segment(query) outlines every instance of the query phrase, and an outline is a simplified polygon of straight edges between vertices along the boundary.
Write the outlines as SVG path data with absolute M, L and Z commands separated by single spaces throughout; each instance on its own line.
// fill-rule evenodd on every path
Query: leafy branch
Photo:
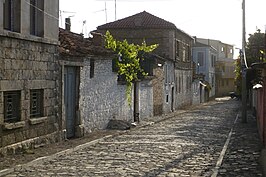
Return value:
M 126 85 L 127 87 L 126 92 L 127 98 L 129 105 L 131 104 L 131 100 L 132 100 L 131 96 L 132 88 L 133 83 L 139 79 L 138 77 L 139 75 L 143 76 L 147 76 L 147 73 L 141 68 L 140 64 L 140 60 L 144 60 L 143 55 L 141 54 L 151 52 L 157 48 L 158 44 L 147 46 L 145 42 L 145 41 L 140 45 L 132 44 L 134 43 L 130 44 L 126 41 L 128 40 L 118 41 L 113 38 L 113 37 L 109 31 L 107 31 L 105 35 L 105 47 L 112 50 L 119 55 L 116 59 L 115 57 L 116 65 L 117 69 L 118 67 L 118 74 L 125 77 Z

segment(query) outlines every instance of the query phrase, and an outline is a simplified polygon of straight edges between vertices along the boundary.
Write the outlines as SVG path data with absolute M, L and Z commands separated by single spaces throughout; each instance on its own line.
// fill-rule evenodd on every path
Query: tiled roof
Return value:
M 175 25 L 174 24 L 163 19 L 153 15 L 145 11 L 139 13 L 122 19 L 112 22 L 102 25 L 97 27 L 98 30 L 105 29 L 120 28 L 124 29 L 133 28 L 150 28 L 169 29 L 177 29 Z
M 84 38 L 83 35 L 74 33 L 60 28 L 59 31 L 59 39 L 60 43 L 59 50 L 60 55 L 67 56 L 81 57 L 91 55 L 106 55 L 111 53 L 112 52 L 108 50 L 101 46 L 94 45 L 92 38 Z

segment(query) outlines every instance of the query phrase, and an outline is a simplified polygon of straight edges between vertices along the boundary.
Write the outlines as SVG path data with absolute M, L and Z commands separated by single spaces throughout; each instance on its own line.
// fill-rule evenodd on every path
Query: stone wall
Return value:
M 144 41 L 144 39 L 147 44 L 148 45 L 159 44 L 158 48 L 153 51 L 156 53 L 161 55 L 162 56 L 167 56 L 167 58 L 171 58 L 172 59 L 174 58 L 173 53 L 174 30 L 160 29 L 110 29 L 110 33 L 114 36 L 114 38 L 118 40 L 122 40 L 126 39 L 130 43 L 140 44 Z M 105 33 L 105 31 L 101 31 L 99 32 Z
M 193 105 L 197 105 L 201 103 L 201 96 L 202 94 L 200 84 L 200 80 L 197 80 L 197 79 L 193 81 L 192 86 L 192 90 L 193 96 L 192 103 Z
M 176 100 L 175 104 L 175 108 L 178 109 L 182 107 L 188 106 L 192 104 L 192 95 L 193 97 L 192 88 L 192 71 L 190 70 L 175 70 L 175 76 L 176 82 L 175 80 L 176 87 L 175 94 L 176 92 L 175 100 Z
M 59 103 L 58 96 L 59 92 L 58 87 L 58 83 L 59 75 L 57 57 L 57 46 L 47 43 L 43 43 L 3 36 L 0 36 L 0 105 L 0 153 L 12 153 L 17 149 L 26 148 L 57 141 L 60 139 L 59 132 L 59 120 L 58 107 Z M 13 123 L 9 123 L 4 120 L 5 105 L 4 100 L 5 100 L 4 95 L 8 91 L 18 91 L 19 95 L 20 105 L 19 113 L 20 119 Z M 31 118 L 30 113 L 30 106 L 31 102 L 30 95 L 32 89 L 38 89 L 42 90 L 42 95 L 41 95 L 43 102 L 41 117 Z
M 152 81 L 150 80 L 144 80 L 140 82 L 139 93 L 139 97 L 140 111 L 139 109 L 140 116 L 140 120 L 144 119 L 142 118 L 152 117 L 153 115 L 153 95 L 153 90 Z
M 164 100 L 164 107 L 163 112 L 166 113 L 171 113 L 169 112 L 174 111 L 175 98 L 175 94 L 174 92 L 175 88 L 174 79 L 174 72 L 175 68 L 174 67 L 174 63 L 171 61 L 167 61 L 164 65 L 164 83 L 163 81 L 164 89 L 164 94 L 163 98 Z
M 129 107 L 126 96 L 126 86 L 122 85 L 117 82 L 117 73 L 112 72 L 112 60 L 107 58 L 95 58 L 94 70 L 94 74 L 93 78 L 90 78 L 90 59 L 84 60 L 84 66 L 81 70 L 80 91 L 80 100 L 81 116 L 84 121 L 85 134 L 98 129 L 105 129 L 110 119 L 114 119 L 125 120 L 133 123 L 133 101 Z
M 163 86 L 164 82 L 164 72 L 163 67 L 158 67 L 154 69 L 154 77 L 152 81 L 153 87 L 153 91 L 154 111 L 154 116 L 161 115 L 163 114 L 164 95 L 163 90 L 164 90 Z

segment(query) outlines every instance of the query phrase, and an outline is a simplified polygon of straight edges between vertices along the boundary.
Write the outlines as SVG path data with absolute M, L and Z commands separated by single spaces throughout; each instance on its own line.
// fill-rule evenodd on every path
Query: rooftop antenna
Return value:
M 105 12 L 106 22 L 107 24 L 107 14 L 106 1 L 105 2 L 105 10 L 104 8 Z
M 117 11 L 116 4 L 116 0 L 115 1 L 115 20 L 117 20 L 117 16 L 116 9 Z
M 105 8 L 101 10 L 94 11 L 93 13 L 97 13 L 100 12 L 105 11 L 105 19 L 107 24 L 107 11 L 106 0 L 105 2 Z
M 84 29 L 86 22 L 86 20 L 83 20 L 82 23 L 82 34 L 84 34 Z M 86 33 L 86 30 L 85 31 Z

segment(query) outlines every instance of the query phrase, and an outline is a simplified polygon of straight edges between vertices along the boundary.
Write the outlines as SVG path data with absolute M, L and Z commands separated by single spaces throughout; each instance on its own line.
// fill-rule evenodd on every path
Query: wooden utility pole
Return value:
M 242 21 L 243 19 L 242 25 L 243 29 L 242 34 L 242 50 L 243 54 L 241 58 L 242 76 L 242 92 L 241 96 L 242 102 L 242 122 L 245 123 L 247 122 L 247 96 L 246 79 L 246 70 L 247 72 L 246 63 L 246 54 L 245 50 L 246 46 L 246 39 L 245 16 L 245 0 L 243 0 L 242 6 L 243 14 Z

